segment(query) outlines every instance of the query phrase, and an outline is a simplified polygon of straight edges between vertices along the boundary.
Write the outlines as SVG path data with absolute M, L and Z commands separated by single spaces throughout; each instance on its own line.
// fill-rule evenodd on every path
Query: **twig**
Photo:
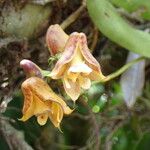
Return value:
M 6 117 L 0 115 L 0 120 L 9 121 L 7 122 L 15 123 L 15 120 L 10 118 Z
M 65 149 L 68 150 L 66 149 L 71 150 L 79 149 L 79 146 L 73 145 L 67 145 L 56 143 L 54 143 L 57 148 Z
M 107 136 L 105 144 L 105 149 L 107 150 L 111 150 L 112 148 L 112 141 L 111 140 L 114 134 L 125 122 L 126 121 L 122 121 L 117 125 L 115 127 L 109 135 Z
M 6 111 L 7 105 L 8 105 L 10 101 L 12 101 L 13 98 L 11 97 L 6 97 L 5 95 L 4 99 L 0 105 L 0 113 L 4 113 Z
M 99 33 L 97 28 L 95 27 L 94 26 L 93 38 L 92 43 L 90 48 L 92 52 L 93 51 L 94 51 L 95 48 L 98 40 L 98 33 Z
M 90 115 L 84 116 L 86 115 L 82 115 L 78 113 L 74 113 L 70 116 L 75 117 L 77 117 L 83 120 L 88 120 L 92 117 Z
M 107 77 L 103 79 L 99 82 L 106 82 L 115 78 L 119 76 L 120 75 L 129 68 L 136 63 L 145 59 L 145 57 L 141 56 L 143 57 L 140 57 L 128 63 L 115 72 L 107 76 L 105 76 Z
M 123 120 L 127 117 L 124 115 L 117 115 L 119 116 L 109 117 L 111 118 L 105 117 L 101 117 L 101 120 L 105 121 L 103 122 L 108 121 L 109 122 L 110 121 Z
M 65 20 L 62 22 L 60 26 L 63 28 L 61 29 L 65 29 L 77 19 L 81 14 L 81 13 L 85 8 L 86 4 L 85 0 L 83 0 L 82 5 L 74 12 Z
M 81 98 L 81 103 L 88 109 L 89 113 L 89 114 L 91 117 L 91 121 L 94 127 L 94 138 L 96 138 L 95 149 L 95 150 L 99 150 L 100 148 L 100 141 L 99 130 L 99 126 L 97 122 L 96 118 L 92 111 L 89 107 L 87 103 L 82 99 Z M 90 142 L 90 147 L 91 145 L 91 140 Z M 83 150 L 83 148 L 79 149 L 81 150 L 82 149 Z
M 57 0 L 31 0 L 30 4 L 31 3 L 40 5 L 44 5 L 43 6 L 47 4 L 48 3 L 56 1 Z

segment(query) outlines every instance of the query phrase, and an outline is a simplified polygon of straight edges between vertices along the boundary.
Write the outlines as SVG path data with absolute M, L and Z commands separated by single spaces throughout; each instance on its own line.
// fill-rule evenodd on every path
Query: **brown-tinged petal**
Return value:
M 75 33 L 73 33 L 70 35 L 68 40 L 65 46 L 64 51 L 62 54 L 61 58 L 58 60 L 54 68 L 51 73 L 52 74 L 50 74 L 53 79 L 57 79 L 60 78 L 60 77 L 63 73 L 65 71 L 62 71 L 62 68 L 70 62 L 73 58 L 75 54 L 76 47 L 79 37 L 79 33 L 73 32 Z
M 80 33 L 81 36 L 80 37 L 81 42 L 80 40 L 82 48 L 81 49 L 82 54 L 85 59 L 90 65 L 88 66 L 93 67 L 91 68 L 98 72 L 102 72 L 100 70 L 100 66 L 96 59 L 94 58 L 90 52 L 89 47 L 88 49 L 86 35 L 84 33 Z
M 44 113 L 37 116 L 37 122 L 42 126 L 46 124 L 48 117 L 48 113 Z
M 24 96 L 24 101 L 23 110 L 22 111 L 24 115 L 28 110 L 30 107 L 34 107 L 32 106 L 33 104 L 33 95 L 29 87 L 28 86 L 27 82 L 25 80 L 22 84 L 21 88 Z
M 20 65 L 23 69 L 27 77 L 28 78 L 34 76 L 36 76 L 42 78 L 42 75 L 41 70 L 36 64 L 29 60 L 25 59 L 23 59 L 20 63 Z
M 74 102 L 77 100 L 80 95 L 80 86 L 78 82 L 79 81 L 73 82 L 70 80 L 68 80 L 69 84 L 70 84 L 70 88 L 67 88 L 67 87 L 64 81 L 63 80 L 63 85 L 66 92 L 71 98 Z
M 40 99 L 44 101 L 45 102 L 49 101 L 54 102 L 60 105 L 60 108 L 61 106 L 65 114 L 69 114 L 72 113 L 73 109 L 72 111 L 61 98 L 55 94 L 52 90 L 48 85 L 48 84 L 41 79 L 36 77 L 32 77 L 26 80 L 29 80 L 29 85 L 32 92 L 33 93 Z
M 56 25 L 51 25 L 48 29 L 46 35 L 46 42 L 48 46 L 49 50 L 52 56 L 53 55 L 54 55 L 60 52 L 62 52 L 65 45 L 69 37 L 62 29 L 58 24 L 54 24 Z
M 22 112 L 23 112 L 23 117 L 20 119 L 18 120 L 24 121 L 28 120 L 30 118 L 34 115 L 34 105 L 32 92 L 27 87 L 23 86 L 22 85 L 22 90 L 25 98 L 24 99 L 24 104 Z
M 29 83 L 29 79 L 31 78 L 28 79 L 25 81 L 24 82 L 22 85 L 22 90 L 25 98 L 24 99 L 23 113 L 23 117 L 19 120 L 25 121 L 27 120 L 34 115 L 37 115 L 50 111 L 50 107 L 47 105 L 35 95 L 34 94 L 31 89 L 28 83 Z
M 78 37 L 78 42 L 77 40 L 75 51 L 74 49 L 75 53 L 73 59 L 71 61 L 71 65 L 75 65 L 83 62 L 83 58 L 80 48 L 81 47 L 80 44 L 80 40 Z M 79 32 L 78 35 L 80 35 Z
M 81 87 L 86 90 L 87 88 L 88 90 L 91 86 L 91 80 L 88 78 L 84 77 L 80 75 L 78 79 L 79 79 L 79 81 L 80 87 Z

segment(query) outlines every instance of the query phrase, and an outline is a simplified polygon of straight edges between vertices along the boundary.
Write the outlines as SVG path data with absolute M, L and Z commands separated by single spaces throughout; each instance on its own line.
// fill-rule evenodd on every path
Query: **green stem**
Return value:
M 115 72 L 107 76 L 105 76 L 107 77 L 100 81 L 101 82 L 106 82 L 115 78 L 119 76 L 120 75 L 129 68 L 136 63 L 146 58 L 142 56 L 143 57 L 140 57 L 128 63 Z
M 44 77 L 51 77 L 48 75 L 52 72 L 45 70 L 41 70 L 43 78 Z
M 140 61 L 144 60 L 146 58 L 143 56 L 140 57 L 126 64 L 118 70 L 115 72 L 109 75 L 97 82 L 98 81 L 92 83 L 96 83 L 103 82 L 103 83 L 113 79 L 119 76 L 120 75 L 129 68 L 133 65 Z M 51 71 L 43 70 L 42 70 L 42 74 L 44 77 L 48 76 L 46 77 L 51 77 L 49 76 L 50 72 Z

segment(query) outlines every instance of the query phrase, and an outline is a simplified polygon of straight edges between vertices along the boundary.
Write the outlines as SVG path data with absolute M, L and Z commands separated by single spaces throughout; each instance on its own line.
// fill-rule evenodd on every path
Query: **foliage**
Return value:
M 123 19 L 119 16 L 112 4 L 107 1 L 108 0 L 104 0 L 98 1 L 100 0 L 94 0 L 94 3 L 92 0 L 88 0 L 87 3 L 89 13 L 93 21 L 102 33 L 115 42 L 127 49 L 136 53 L 138 53 L 147 57 L 150 57 L 149 49 L 150 45 L 150 36 L 148 33 L 138 30 L 134 28 L 130 25 Z

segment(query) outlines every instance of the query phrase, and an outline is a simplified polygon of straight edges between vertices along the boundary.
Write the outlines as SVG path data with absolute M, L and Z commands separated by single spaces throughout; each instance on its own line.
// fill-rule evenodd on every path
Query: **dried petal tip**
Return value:
M 22 67 L 27 77 L 28 78 L 34 76 L 42 78 L 42 75 L 41 70 L 36 64 L 29 60 L 25 59 L 23 59 L 20 63 L 21 69 Z
M 52 55 L 54 55 L 60 52 L 62 52 L 65 45 L 68 39 L 68 36 L 62 29 L 58 24 L 54 25 L 51 25 L 48 29 L 46 35 L 46 42 L 48 47 L 51 54 Z

